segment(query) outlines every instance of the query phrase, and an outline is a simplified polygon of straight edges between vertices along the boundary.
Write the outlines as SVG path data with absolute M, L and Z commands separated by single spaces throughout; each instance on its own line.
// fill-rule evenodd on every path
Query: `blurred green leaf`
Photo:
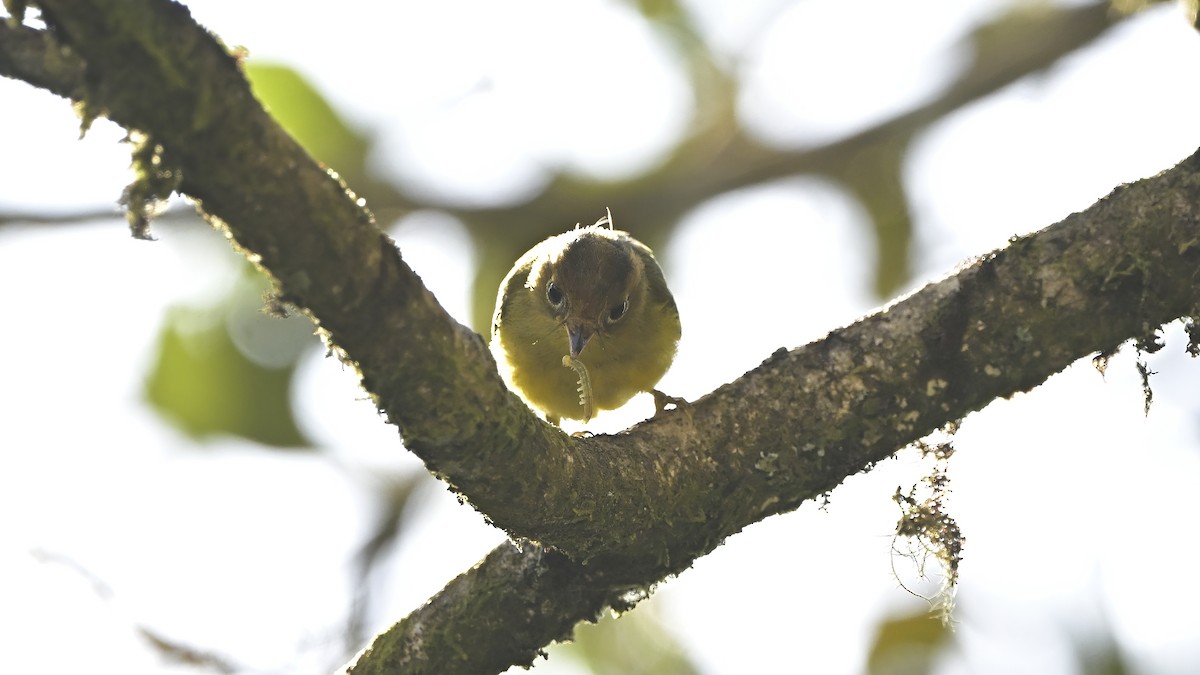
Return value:
M 317 160 L 339 172 L 349 185 L 354 186 L 364 182 L 368 141 L 348 126 L 343 119 L 317 90 L 301 75 L 292 69 L 281 65 L 257 63 L 251 60 L 245 63 L 245 71 L 255 93 L 277 121 Z
M 931 672 L 936 657 L 953 638 L 952 632 L 936 613 L 923 608 L 909 614 L 889 617 L 879 625 L 874 643 L 871 647 L 868 663 L 868 672 L 872 675 L 912 675 Z
M 159 414 L 193 438 L 202 439 L 220 435 L 233 435 L 274 447 L 309 448 L 312 444 L 296 425 L 290 402 L 290 387 L 297 359 L 306 347 L 315 343 L 309 323 L 301 317 L 280 319 L 263 314 L 261 296 L 254 290 L 262 288 L 262 280 L 246 276 L 223 302 L 213 307 L 177 307 L 170 310 L 158 340 L 158 353 L 145 383 L 145 398 Z
M 558 647 L 578 657 L 595 675 L 698 675 L 699 669 L 691 663 L 674 637 L 655 618 L 652 605 L 644 604 L 630 612 L 626 612 L 618 620 L 606 614 L 595 624 L 581 624 L 576 628 L 574 642 Z

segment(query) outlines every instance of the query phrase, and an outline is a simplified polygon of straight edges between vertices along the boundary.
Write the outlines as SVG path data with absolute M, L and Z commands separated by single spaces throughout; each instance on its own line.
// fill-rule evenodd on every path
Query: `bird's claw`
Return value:
M 689 420 L 692 418 L 692 405 L 686 400 L 679 397 L 670 396 L 656 389 L 652 389 L 650 392 L 654 399 L 656 411 L 655 418 L 667 411 L 682 411 L 688 416 Z

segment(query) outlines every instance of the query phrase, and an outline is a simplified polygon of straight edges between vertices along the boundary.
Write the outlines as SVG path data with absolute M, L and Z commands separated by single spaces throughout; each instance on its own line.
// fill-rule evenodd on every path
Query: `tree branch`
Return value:
M 994 399 L 1029 389 L 1088 353 L 1113 351 L 1125 339 L 1144 336 L 1160 324 L 1196 311 L 1200 254 L 1200 161 L 1194 157 L 1158 176 L 1121 188 L 1089 210 L 1014 243 L 949 278 L 820 341 L 788 352 L 781 350 L 760 367 L 692 404 L 692 414 L 663 415 L 618 436 L 571 440 L 546 425 L 526 426 L 523 410 L 493 409 L 497 427 L 479 427 L 473 437 L 434 437 L 432 427 L 405 434 L 409 447 L 508 533 L 554 546 L 616 586 L 638 586 L 681 570 L 728 535 L 771 514 L 789 510 L 837 485 L 842 479 Z M 493 470 L 480 474 L 478 466 L 496 467 L 506 462 L 533 469 L 498 478 Z M 408 429 L 419 412 L 385 406 Z
M 542 648 L 554 641 L 569 639 L 575 624 L 582 620 L 596 620 L 604 609 L 613 604 L 606 584 L 593 580 L 580 565 L 558 553 L 527 546 L 524 552 L 508 542 L 497 547 L 477 565 L 452 581 L 430 601 L 377 638 L 346 667 L 345 672 L 357 675 L 388 675 L 398 673 L 473 673 L 502 672 L 513 664 L 530 666 Z
M 234 59 L 178 5 L 152 0 L 44 0 L 39 3 L 54 34 L 35 34 L 66 45 L 86 63 L 82 86 L 68 91 L 118 123 L 148 134 L 166 166 L 183 173 L 178 186 L 274 278 L 285 298 L 310 314 L 363 377 L 363 384 L 425 465 L 515 539 L 539 542 L 564 555 L 502 547 L 375 643 L 356 663 L 354 673 L 401 667 L 408 672 L 480 672 L 529 661 L 548 640 L 567 635 L 572 625 L 676 572 L 750 523 L 800 505 L 931 431 L 998 398 L 1029 389 L 1088 353 L 1109 350 L 1179 316 L 1195 314 L 1200 287 L 1200 155 L 1160 175 L 1119 189 L 1090 209 L 971 264 L 959 273 L 813 344 L 776 354 L 744 376 L 695 402 L 691 412 L 663 415 L 620 435 L 573 440 L 537 418 L 502 383 L 482 338 L 449 318 L 345 185 L 309 159 L 255 102 Z M 0 31 L 0 51 L 6 51 L 13 28 Z
M 1124 340 L 1151 335 L 1157 327 L 1180 316 L 1200 314 L 1200 151 L 1167 172 L 1120 188 L 1090 208 L 969 264 L 962 270 L 873 315 L 796 350 L 780 350 L 752 372 L 694 403 L 693 414 L 654 419 L 623 435 L 577 442 L 586 447 L 565 464 L 605 463 L 600 476 L 570 477 L 593 487 L 578 495 L 583 513 L 598 503 L 623 502 L 621 514 L 602 508 L 546 539 L 559 545 L 569 540 L 590 563 L 563 568 L 582 589 L 609 594 L 605 602 L 621 608 L 620 587 L 644 585 L 686 567 L 730 534 L 769 515 L 791 510 L 934 430 L 1000 398 L 1031 389 L 1080 358 L 1114 351 Z M 508 627 L 492 630 L 496 615 L 488 610 L 470 620 L 459 588 L 499 574 L 496 561 L 512 544 L 504 544 L 419 610 L 381 634 L 347 673 L 423 672 L 474 672 L 492 653 L 450 655 L 433 647 L 447 636 L 507 634 Z M 547 615 L 565 617 L 560 629 L 565 635 L 573 621 L 592 619 L 593 607 L 578 602 L 581 590 L 540 596 Z M 529 597 L 527 585 L 493 589 L 499 595 L 488 606 L 507 606 Z M 633 542 L 627 550 L 609 536 L 610 550 L 598 550 L 592 543 L 606 540 L 596 527 Z M 531 641 L 515 664 L 527 664 L 541 643 Z M 405 655 L 406 659 L 379 661 L 371 652 Z
M 46 31 L 0 22 L 0 74 L 22 80 L 66 98 L 81 99 L 83 92 L 84 63 L 77 55 Z

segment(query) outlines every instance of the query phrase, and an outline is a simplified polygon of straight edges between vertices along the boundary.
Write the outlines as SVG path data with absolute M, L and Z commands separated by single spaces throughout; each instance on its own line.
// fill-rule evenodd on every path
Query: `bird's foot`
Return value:
M 656 389 L 652 389 L 650 392 L 654 399 L 656 411 L 655 416 L 656 417 L 667 411 L 680 411 L 686 414 L 690 421 L 692 418 L 692 406 L 688 401 L 682 398 L 670 396 Z

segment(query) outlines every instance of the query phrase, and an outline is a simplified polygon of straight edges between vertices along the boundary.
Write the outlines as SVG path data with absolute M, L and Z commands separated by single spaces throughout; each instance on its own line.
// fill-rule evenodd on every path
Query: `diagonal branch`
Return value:
M 0 22 L 0 74 L 22 80 L 61 96 L 78 100 L 84 94 L 83 81 L 85 69 L 83 60 L 46 31 Z
M 355 672 L 400 665 L 411 672 L 476 672 L 529 661 L 549 640 L 568 634 L 572 625 L 676 572 L 751 522 L 793 508 L 940 426 L 1003 396 L 1031 388 L 1085 354 L 1109 350 L 1176 317 L 1196 313 L 1200 287 L 1200 159 L 1196 155 L 1164 174 L 1119 189 L 1089 210 L 1014 243 L 887 309 L 802 348 L 779 351 L 752 372 L 695 402 L 691 414 L 664 415 L 617 436 L 572 440 L 538 419 L 502 384 L 482 338 L 448 317 L 346 186 L 311 160 L 256 103 L 234 59 L 179 6 L 159 0 L 43 0 L 40 4 L 53 33 L 34 31 L 43 43 L 68 48 L 87 64 L 82 87 L 65 92 L 161 146 L 161 163 L 183 173 L 178 186 L 274 278 L 285 298 L 309 314 L 363 378 L 364 385 L 426 466 L 516 539 L 537 541 L 566 555 L 502 547 L 391 631 L 357 661 Z M 14 29 L 0 29 L 0 45 L 6 45 Z
M 594 438 L 574 461 L 616 459 L 601 469 L 614 474 L 580 479 L 601 484 L 578 498 L 591 507 L 602 490 L 653 491 L 668 504 L 640 503 L 653 518 L 638 519 L 635 513 L 605 511 L 598 526 L 596 516 L 566 525 L 593 537 L 605 521 L 635 544 L 623 552 L 616 540 L 605 551 L 564 531 L 546 540 L 560 544 L 569 540 L 593 560 L 559 569 L 571 582 L 563 582 L 561 591 L 539 596 L 541 611 L 530 622 L 552 621 L 564 616 L 590 620 L 596 595 L 605 592 L 604 603 L 620 607 L 622 585 L 650 584 L 670 572 L 678 572 L 727 536 L 771 514 L 793 509 L 926 434 L 997 399 L 1027 390 L 1092 352 L 1110 353 L 1124 341 L 1152 334 L 1157 326 L 1184 315 L 1200 315 L 1200 151 L 1163 174 L 1118 188 L 1097 205 L 1033 234 L 824 339 L 794 350 L 780 350 L 756 369 L 694 403 L 693 416 L 655 419 L 618 438 Z M 511 544 L 503 544 L 424 606 L 377 637 L 347 672 L 480 672 L 495 653 L 510 654 L 516 637 L 493 625 L 495 613 L 469 611 L 461 589 L 477 589 L 513 554 Z M 538 592 L 525 583 L 487 589 L 486 607 L 510 607 Z M 437 642 L 456 635 L 475 635 L 481 651 L 449 655 L 436 649 Z M 504 663 L 528 664 L 543 643 L 531 640 L 518 657 Z M 542 628 L 543 633 L 568 632 L 573 620 Z

